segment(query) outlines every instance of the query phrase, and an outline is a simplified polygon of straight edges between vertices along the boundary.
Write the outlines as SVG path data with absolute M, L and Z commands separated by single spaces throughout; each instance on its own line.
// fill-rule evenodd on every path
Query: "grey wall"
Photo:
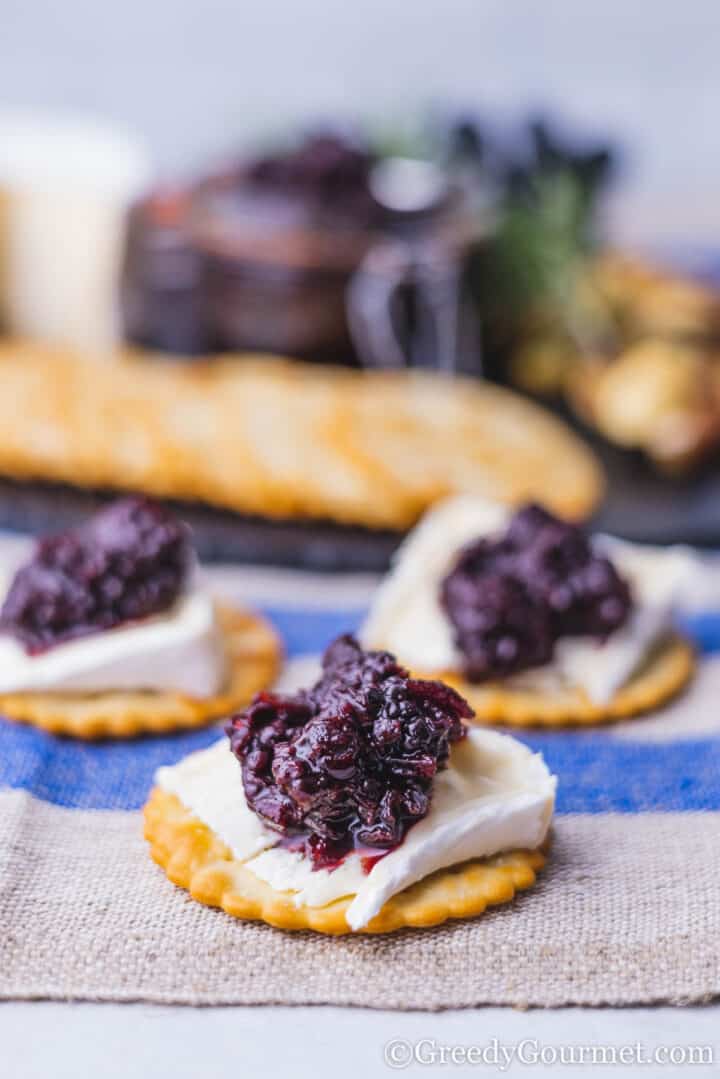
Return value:
M 94 110 L 138 129 L 148 138 L 164 170 L 174 170 L 269 127 L 278 128 L 294 118 L 348 112 L 373 118 L 399 116 L 433 102 L 473 102 L 503 117 L 539 105 L 560 112 L 579 125 L 616 133 L 632 151 L 616 218 L 625 232 L 720 238 L 720 216 L 716 194 L 720 149 L 720 3 L 709 0 L 354 0 L 119 0 L 0 0 L 0 104 L 51 105 Z

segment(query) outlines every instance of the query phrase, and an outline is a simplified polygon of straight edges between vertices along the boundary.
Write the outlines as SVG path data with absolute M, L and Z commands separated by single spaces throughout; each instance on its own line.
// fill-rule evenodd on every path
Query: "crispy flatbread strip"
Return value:
M 10 342 L 0 347 L 0 473 L 14 479 L 64 482 L 87 488 L 136 490 L 161 497 L 196 500 L 239 512 L 274 518 L 323 519 L 369 527 L 406 529 L 438 498 L 459 491 L 477 492 L 514 503 L 533 498 L 570 517 L 582 517 L 594 508 L 603 490 L 602 474 L 592 454 L 565 425 L 536 406 L 509 391 L 477 381 L 416 372 L 368 373 L 252 356 L 179 364 L 130 353 L 105 361 L 27 343 Z

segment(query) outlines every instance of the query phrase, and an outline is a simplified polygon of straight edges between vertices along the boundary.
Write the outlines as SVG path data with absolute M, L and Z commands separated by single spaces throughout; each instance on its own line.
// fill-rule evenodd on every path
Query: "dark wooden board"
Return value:
M 644 460 L 605 445 L 595 447 L 606 470 L 609 493 L 594 519 L 594 527 L 634 541 L 663 544 L 686 543 L 705 548 L 720 547 L 720 463 L 716 460 L 708 463 L 699 474 L 689 478 L 669 478 L 658 475 Z
M 388 564 L 391 555 L 402 537 L 398 532 L 372 530 L 319 521 L 315 522 L 278 521 L 244 516 L 195 503 L 171 501 L 167 503 L 192 527 L 195 546 L 204 561 L 226 561 L 297 567 L 323 571 L 382 571 Z M 21 483 L 0 477 L 0 528 L 36 534 L 62 529 L 80 521 L 118 495 L 105 492 L 80 490 L 69 486 L 35 483 Z

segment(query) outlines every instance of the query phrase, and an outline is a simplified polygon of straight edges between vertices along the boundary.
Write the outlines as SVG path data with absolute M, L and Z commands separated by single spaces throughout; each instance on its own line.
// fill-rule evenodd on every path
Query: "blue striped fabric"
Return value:
M 614 738 L 612 728 L 583 732 L 532 733 L 521 737 L 532 748 L 543 752 L 551 769 L 559 776 L 559 813 L 628 813 L 720 810 L 720 735 L 655 741 Z M 137 809 L 144 803 L 157 766 L 174 762 L 217 739 L 218 728 L 174 735 L 95 744 L 78 743 L 0 719 L 0 786 L 26 789 L 37 797 L 61 806 L 82 809 Z M 335 634 L 357 628 L 364 613 L 360 608 L 320 610 L 274 607 L 264 609 L 283 637 L 289 658 L 320 651 Z M 720 653 L 720 614 L 707 613 L 684 618 L 684 628 L 693 636 L 703 657 Z M 708 701 L 708 708 L 716 707 L 716 701 Z

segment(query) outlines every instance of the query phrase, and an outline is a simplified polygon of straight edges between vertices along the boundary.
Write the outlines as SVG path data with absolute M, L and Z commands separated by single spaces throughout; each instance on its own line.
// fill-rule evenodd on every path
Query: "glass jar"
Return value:
M 268 351 L 305 359 L 377 366 L 435 366 L 449 370 L 480 370 L 479 336 L 463 286 L 463 259 L 477 232 L 477 219 L 469 211 L 461 189 L 453 186 L 435 165 L 388 158 L 369 173 L 364 187 L 353 173 L 345 186 L 311 176 L 312 183 L 269 183 L 258 166 L 244 166 L 211 176 L 182 193 L 155 195 L 136 208 L 131 224 L 123 294 L 127 337 L 143 345 L 188 355 L 206 351 Z

